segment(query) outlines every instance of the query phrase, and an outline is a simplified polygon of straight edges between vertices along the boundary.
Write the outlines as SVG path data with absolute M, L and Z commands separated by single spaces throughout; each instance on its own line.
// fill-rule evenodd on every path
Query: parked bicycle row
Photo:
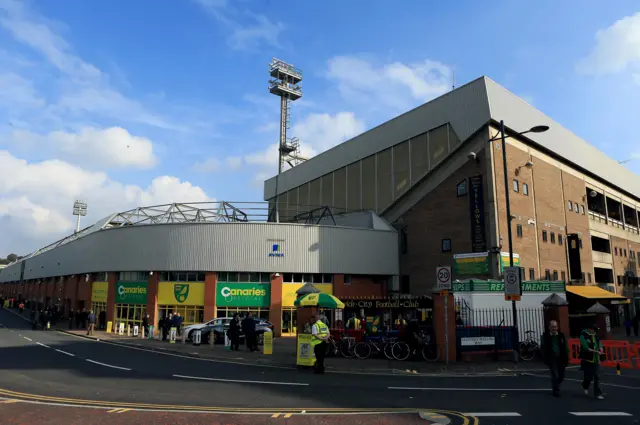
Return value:
M 347 358 L 367 359 L 372 356 L 382 357 L 391 360 L 405 361 L 411 358 L 420 357 L 427 361 L 437 361 L 440 357 L 440 350 L 436 343 L 424 332 L 420 332 L 417 337 L 405 339 L 387 334 L 371 336 L 364 336 L 361 341 L 357 341 L 355 337 L 345 334 L 337 336 L 333 332 L 330 337 L 327 346 L 327 356 L 341 356 Z

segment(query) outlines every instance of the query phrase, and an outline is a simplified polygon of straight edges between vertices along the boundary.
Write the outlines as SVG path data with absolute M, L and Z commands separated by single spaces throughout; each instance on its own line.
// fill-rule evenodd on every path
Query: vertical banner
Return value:
M 469 179 L 469 198 L 470 216 L 471 230 L 472 252 L 487 252 L 486 236 L 485 229 L 484 203 L 483 184 L 483 176 L 475 176 L 470 178 Z
M 571 280 L 582 280 L 581 258 L 580 245 L 579 234 L 567 234 L 567 241 L 569 265 L 569 276 Z

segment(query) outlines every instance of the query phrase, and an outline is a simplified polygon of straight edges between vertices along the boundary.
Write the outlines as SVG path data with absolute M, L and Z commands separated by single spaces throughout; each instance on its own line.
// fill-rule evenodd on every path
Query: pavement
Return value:
M 569 371 L 561 399 L 550 396 L 548 376 L 543 372 L 438 376 L 415 374 L 390 375 L 334 373 L 315 375 L 306 370 L 274 368 L 267 365 L 249 365 L 150 350 L 144 348 L 88 339 L 57 331 L 32 331 L 29 323 L 5 310 L 0 310 L 0 422 L 4 424 L 98 424 L 102 423 L 125 424 L 155 423 L 260 424 L 264 423 L 347 424 L 495 424 L 635 424 L 640 418 L 640 407 L 636 401 L 640 391 L 640 375 L 625 371 L 622 376 L 607 372 L 603 377 L 606 400 L 600 401 L 585 396 L 580 389 L 580 373 L 574 370 Z
M 273 343 L 273 354 L 249 352 L 242 349 L 238 352 L 226 350 L 222 344 L 212 346 L 205 344 L 197 346 L 188 341 L 184 343 L 178 339 L 174 344 L 156 339 L 150 339 L 97 331 L 91 336 L 86 336 L 86 329 L 68 329 L 68 321 L 59 324 L 55 329 L 81 337 L 100 340 L 107 343 L 127 345 L 156 351 L 173 353 L 193 357 L 223 361 L 241 364 L 271 366 L 277 368 L 296 368 L 296 337 L 274 338 Z M 391 361 L 381 356 L 362 360 L 355 358 L 348 359 L 340 356 L 326 358 L 325 365 L 328 371 L 361 374 L 394 374 L 451 375 L 499 374 L 517 372 L 533 372 L 547 370 L 542 363 L 536 362 L 488 361 L 473 363 L 452 363 L 448 366 L 442 362 L 410 361 Z M 26 310 L 21 317 L 28 318 L 30 311 Z M 8 310 L 16 313 L 16 310 Z

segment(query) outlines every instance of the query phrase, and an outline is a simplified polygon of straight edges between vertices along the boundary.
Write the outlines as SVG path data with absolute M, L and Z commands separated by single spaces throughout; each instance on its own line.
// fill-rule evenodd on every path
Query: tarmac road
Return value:
M 313 375 L 309 371 L 229 364 L 183 357 L 93 341 L 54 331 L 31 331 L 29 323 L 7 311 L 0 309 L 0 422 L 5 423 L 122 423 L 255 423 L 278 421 L 288 423 L 368 423 L 534 424 L 539 422 L 569 424 L 636 423 L 640 416 L 640 408 L 635 400 L 640 394 L 640 379 L 638 375 L 604 375 L 606 400 L 597 401 L 582 394 L 577 371 L 570 373 L 561 399 L 551 397 L 545 374 L 492 377 L 425 377 L 418 375 L 385 376 L 337 374 Z M 430 420 L 420 418 L 419 412 L 432 411 Z

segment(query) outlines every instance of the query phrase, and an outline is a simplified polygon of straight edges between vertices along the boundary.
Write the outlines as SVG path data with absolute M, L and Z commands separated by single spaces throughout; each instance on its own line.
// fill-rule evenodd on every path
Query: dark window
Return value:
M 580 211 L 583 216 L 585 213 L 585 209 L 584 205 L 581 204 L 580 207 Z
M 407 231 L 408 230 L 404 227 L 401 231 L 400 235 L 400 239 L 401 253 L 405 255 L 408 251 Z
M 579 205 L 580 204 L 576 203 L 574 205 L 574 211 L 577 213 L 579 213 Z
M 617 257 L 618 254 L 618 248 L 616 247 L 614 247 L 614 252 Z
M 535 280 L 535 270 L 532 268 L 530 268 L 529 271 L 529 280 Z
M 582 282 L 585 282 L 585 272 L 582 272 Z
M 236 272 L 229 272 L 228 275 L 228 282 L 238 282 L 238 273 Z
M 522 189 L 523 189 L 522 191 L 524 195 L 528 196 L 529 192 L 528 194 L 528 184 L 524 183 L 523 182 Z
M 628 250 L 624 249 L 624 257 L 627 257 L 627 251 Z
M 545 280 L 551 280 L 551 273 L 549 269 L 545 269 Z
M 563 245 L 563 236 L 562 234 L 558 234 L 558 243 L 559 245 Z
M 561 273 L 561 279 L 562 281 L 566 281 L 566 273 L 567 272 L 563 271 Z
M 351 275 L 344 275 L 344 281 L 345 285 L 350 285 L 351 283 Z
M 456 188 L 456 192 L 458 197 L 466 196 L 467 194 L 467 182 L 468 181 L 464 180 L 458 184 Z
M 556 281 L 558 280 L 558 272 L 559 271 L 555 270 L 553 272 L 553 280 Z
M 592 283 L 592 277 L 591 273 L 588 273 L 587 275 L 588 279 L 588 283 Z
M 331 274 L 323 274 L 323 283 L 333 283 L 333 275 Z
M 289 273 L 285 273 L 283 276 L 283 282 L 288 283 L 292 283 L 293 281 L 293 274 Z
M 238 281 L 241 282 L 250 282 L 249 279 L 249 273 L 245 272 L 239 272 L 238 275 Z
M 523 228 L 521 224 L 518 224 L 516 228 L 517 232 L 517 237 L 523 238 Z
M 519 184 L 518 180 L 513 180 L 513 188 L 514 192 L 519 192 Z
M 583 244 L 582 239 L 579 239 L 579 248 L 581 249 L 583 248 Z
M 402 275 L 401 278 L 401 287 L 400 289 L 401 293 L 406 294 L 410 294 L 410 276 L 408 275 Z
M 568 201 L 568 209 L 571 210 L 573 209 L 573 206 L 572 201 Z
M 543 230 L 542 233 L 542 238 L 544 242 L 547 242 L 548 240 L 547 231 Z
M 554 243 L 555 245 L 555 233 L 553 232 L 550 233 L 551 239 L 551 243 Z
M 451 252 L 451 239 L 442 239 L 442 241 L 441 248 L 442 252 Z

